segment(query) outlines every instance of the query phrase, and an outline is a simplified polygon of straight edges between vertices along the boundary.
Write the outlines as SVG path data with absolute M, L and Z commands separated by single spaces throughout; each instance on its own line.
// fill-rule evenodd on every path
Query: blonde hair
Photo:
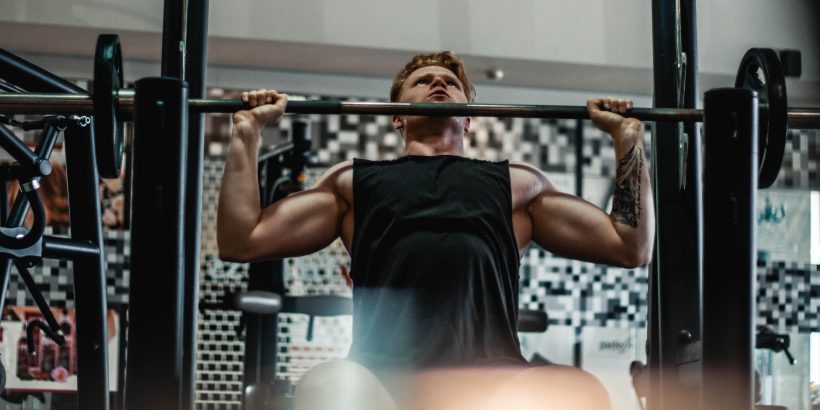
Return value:
M 398 101 L 401 93 L 402 86 L 411 73 L 423 67 L 432 66 L 441 66 L 453 72 L 463 85 L 465 95 L 470 103 L 474 102 L 476 94 L 474 87 L 467 77 L 464 67 L 464 63 L 458 55 L 451 51 L 444 51 L 436 53 L 415 55 L 396 76 L 391 87 L 390 94 L 390 101 L 394 102 Z

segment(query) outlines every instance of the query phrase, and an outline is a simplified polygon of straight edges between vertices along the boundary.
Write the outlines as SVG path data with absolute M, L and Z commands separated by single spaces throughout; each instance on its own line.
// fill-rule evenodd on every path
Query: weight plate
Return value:
M 750 89 L 757 92 L 760 107 L 758 144 L 759 170 L 758 188 L 767 188 L 774 184 L 781 167 L 784 152 L 787 129 L 788 113 L 785 79 L 780 61 L 777 54 L 773 50 L 764 48 L 751 48 L 744 56 L 739 67 L 735 87 Z
M 102 178 L 119 178 L 123 153 L 123 126 L 118 117 L 115 93 L 123 86 L 123 77 L 121 47 L 118 36 L 113 34 L 102 34 L 98 36 L 95 54 L 93 90 L 94 118 L 94 133 L 98 172 Z

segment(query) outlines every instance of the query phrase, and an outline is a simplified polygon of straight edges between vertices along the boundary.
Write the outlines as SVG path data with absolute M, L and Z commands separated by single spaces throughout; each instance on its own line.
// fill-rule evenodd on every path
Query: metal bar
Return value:
M 51 330 L 56 333 L 61 329 L 48 303 L 41 292 L 28 269 L 23 262 L 16 259 L 13 262 L 25 285 L 28 289 L 29 293 L 41 312 L 46 322 Z
M 26 90 L 22 88 L 11 83 L 6 82 L 6 81 L 1 78 L 0 79 L 0 89 L 4 92 L 21 93 L 26 92 Z
M 164 0 L 163 14 L 161 76 L 175 78 L 185 81 L 187 76 L 185 76 L 187 23 L 187 0 Z
M 6 227 L 6 223 L 8 212 L 8 204 L 9 200 L 8 195 L 8 183 L 9 179 L 4 176 L 0 176 L 0 181 L 3 181 L 0 184 L 0 226 Z
M 4 169 L 3 176 L 6 180 L 19 179 L 21 175 L 30 175 L 34 171 L 40 171 L 44 175 L 51 172 L 51 166 L 48 159 L 58 138 L 60 133 L 65 129 L 65 124 L 59 124 L 63 121 L 64 117 L 59 116 L 43 119 L 44 127 L 39 140 L 37 149 L 33 152 L 9 130 L 0 124 L 0 140 L 8 140 L 1 144 L 5 150 L 21 163 L 26 163 L 22 170 L 18 169 L 14 171 L 20 164 L 13 165 Z M 26 160 L 20 161 L 21 157 Z
M 502 104 L 466 104 L 444 103 L 397 103 L 325 101 L 290 101 L 286 110 L 287 113 L 302 114 L 348 114 L 371 115 L 398 115 L 504 117 L 539 118 L 589 119 L 587 108 L 582 106 L 526 105 Z M 657 121 L 701 121 L 703 112 L 695 110 L 634 108 L 629 115 L 642 120 Z M 191 100 L 191 111 L 231 113 L 247 108 L 246 104 L 236 100 Z
M 93 100 L 91 96 L 82 94 L 50 93 L 4 93 L 0 95 L 0 113 L 9 114 L 61 114 L 68 115 L 72 114 L 83 115 L 93 115 Z M 133 93 L 124 93 L 121 90 L 120 109 L 127 109 L 133 99 Z
M 10 155 L 24 167 L 26 175 L 35 175 L 40 172 L 48 170 L 50 173 L 50 166 L 47 164 L 42 164 L 49 162 L 40 158 L 10 130 L 4 125 L 0 124 L 0 146 Z M 44 166 L 47 168 L 42 168 Z
M 25 195 L 18 195 L 14 201 L 4 224 L 5 227 L 17 227 L 22 225 L 29 210 L 30 205 Z M 0 309 L 4 308 L 9 286 L 9 282 L 11 274 L 12 259 L 6 256 L 0 256 Z
M 583 197 L 583 167 L 584 163 L 583 148 L 584 138 L 583 125 L 584 125 L 582 120 L 576 120 L 576 126 L 574 136 L 575 160 L 575 195 L 579 197 Z
M 691 280 L 699 268 L 697 261 L 698 248 L 696 211 L 690 207 L 696 200 L 696 193 L 687 179 L 687 157 L 690 153 L 689 140 L 685 137 L 681 124 L 657 123 L 653 128 L 652 163 L 665 165 L 652 167 L 656 216 L 656 240 L 650 272 L 651 295 L 648 362 L 650 373 L 650 391 L 647 400 L 647 410 L 681 410 L 689 408 L 690 403 L 683 403 L 677 398 L 686 397 L 678 377 L 678 353 L 687 342 L 679 337 L 681 332 L 689 332 L 698 325 L 698 316 L 692 313 Z M 680 0 L 652 0 L 653 56 L 653 77 L 654 103 L 657 109 L 674 109 L 681 106 L 685 98 L 685 73 L 681 68 L 682 54 Z M 677 294 L 676 284 L 684 285 L 684 291 Z
M 699 85 L 699 72 L 697 40 L 697 0 L 681 0 L 681 45 L 686 56 L 685 75 L 684 108 L 700 108 L 701 96 Z M 696 212 L 698 244 L 703 242 L 702 224 L 703 213 L 702 196 L 702 127 L 693 123 L 686 123 L 683 130 L 689 136 L 689 152 L 687 156 L 687 183 L 695 191 L 694 200 L 690 205 Z M 702 246 L 698 246 L 697 250 L 699 271 L 697 288 L 701 289 L 702 269 Z M 697 332 L 693 335 L 695 339 L 699 339 L 700 331 L 696 328 Z M 697 300 L 698 307 L 702 304 L 702 297 Z
M 820 108 L 794 107 L 788 109 L 788 129 L 816 129 L 820 128 Z M 763 118 L 762 114 L 759 118 Z
M 201 229 L 204 149 L 204 115 L 200 113 L 189 113 L 187 176 L 185 205 L 186 209 L 184 225 L 185 239 L 185 252 L 184 256 L 185 266 L 183 309 L 183 322 L 185 327 L 183 331 L 183 354 L 180 409 L 193 409 L 195 404 L 195 384 L 200 265 Z M 186 80 L 189 84 L 189 96 L 202 99 L 205 95 L 207 64 L 208 0 L 192 0 L 187 9 L 187 45 Z
M 126 372 L 122 370 L 126 368 L 126 360 L 127 337 L 121 336 L 119 338 L 118 355 L 118 367 L 120 370 L 117 375 L 117 385 L 120 386 L 113 400 L 112 406 L 112 410 L 124 410 L 125 406 L 125 393 L 124 389 L 126 376 Z M 128 329 L 128 304 L 120 302 L 116 304 L 116 310 L 119 316 L 119 329 Z M 126 334 L 123 331 L 121 335 Z
M 31 92 L 62 92 L 74 94 L 87 94 L 86 90 L 31 63 L 5 50 L 0 49 L 0 77 L 16 86 Z
M 703 148 L 702 125 L 687 122 L 682 128 L 689 141 L 689 145 L 686 160 L 686 179 L 688 187 L 693 193 L 688 204 L 694 223 L 694 233 L 697 245 L 694 250 L 695 260 L 693 264 L 696 268 L 686 276 L 690 287 L 687 291 L 687 298 L 696 298 L 690 301 L 690 308 L 685 310 L 688 315 L 698 315 L 690 322 L 699 324 L 691 329 L 691 337 L 686 337 L 682 352 L 694 352 L 693 357 L 680 358 L 679 376 L 695 375 L 694 380 L 701 380 L 701 347 L 703 319 Z M 687 108 L 700 108 L 701 99 L 700 82 L 700 72 L 698 62 L 697 0 L 680 0 L 681 26 L 681 45 L 685 58 L 683 106 Z M 700 396 L 704 388 L 698 383 L 689 383 L 689 391 L 694 396 Z M 692 406 L 692 410 L 699 409 L 697 404 Z
M 98 255 L 83 256 L 77 255 L 72 262 L 74 281 L 76 316 L 76 339 L 79 377 L 78 382 L 77 408 L 93 410 L 109 410 L 107 293 L 102 234 L 101 209 L 99 197 L 99 176 L 97 172 L 96 157 L 92 125 L 83 127 L 74 123 L 67 127 L 64 134 L 65 140 L 66 169 L 68 177 L 69 207 L 71 226 L 71 239 L 80 242 L 90 242 L 100 250 Z
M 130 410 L 179 408 L 182 364 L 183 305 L 184 251 L 184 208 L 188 118 L 187 105 L 187 86 L 183 81 L 172 78 L 144 78 L 137 81 L 137 108 L 135 114 L 135 135 L 133 147 L 133 203 L 131 236 L 132 240 L 129 321 L 125 409 Z
M 42 253 L 44 258 L 63 260 L 73 260 L 77 257 L 94 257 L 99 255 L 101 251 L 99 246 L 90 241 L 80 241 L 68 238 L 56 236 L 43 236 L 43 244 Z
M 294 114 L 386 115 L 459 116 L 492 117 L 543 118 L 590 119 L 585 106 L 546 105 L 488 104 L 364 102 L 296 100 L 289 102 L 285 113 Z M 93 100 L 91 96 L 71 94 L 45 93 L 0 93 L 0 114 L 58 114 L 93 115 Z M 690 108 L 633 108 L 628 116 L 644 121 L 675 122 L 703 122 L 703 110 Z M 190 113 L 232 113 L 250 107 L 238 100 L 188 99 Z M 790 128 L 801 129 L 820 129 L 820 108 L 810 107 L 790 107 L 788 111 L 788 123 Z M 120 114 L 127 118 L 133 114 L 134 96 L 133 90 L 123 89 L 118 92 L 117 102 Z M 765 108 L 761 108 L 760 118 L 765 118 Z
M 243 360 L 243 389 L 253 385 L 259 384 L 263 385 L 273 383 L 276 370 L 276 355 L 277 315 L 264 315 L 248 313 L 243 313 L 246 319 L 245 353 Z M 248 290 L 263 290 L 272 292 L 284 296 L 284 262 L 280 259 L 250 263 L 249 272 Z M 258 410 L 249 403 L 245 403 L 246 409 L 251 410 Z
M 702 335 L 703 409 L 747 410 L 754 408 L 754 373 L 756 269 L 756 204 L 758 180 L 758 137 L 757 98 L 751 91 L 742 89 L 718 89 L 708 91 L 703 99 L 707 112 L 704 132 L 708 142 L 705 153 L 704 198 L 704 244 L 703 307 L 704 311 Z

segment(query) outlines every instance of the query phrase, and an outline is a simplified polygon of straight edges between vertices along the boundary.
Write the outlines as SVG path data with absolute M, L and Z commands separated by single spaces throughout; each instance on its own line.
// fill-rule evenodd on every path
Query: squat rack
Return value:
M 145 79 L 138 81 L 136 96 L 117 89 L 116 101 L 124 116 L 133 115 L 137 124 L 133 160 L 133 271 L 131 287 L 131 315 L 126 408 L 193 408 L 193 384 L 199 257 L 203 141 L 200 112 L 232 112 L 244 106 L 239 102 L 203 100 L 207 36 L 207 1 L 165 0 L 162 79 Z M 667 400 L 682 388 L 675 379 L 681 352 L 694 352 L 697 361 L 702 312 L 703 217 L 700 142 L 695 125 L 690 123 L 684 136 L 678 125 L 657 123 L 653 143 L 653 163 L 663 163 L 664 167 L 653 167 L 657 206 L 659 234 L 652 271 L 650 305 L 650 367 L 655 377 L 650 403 L 651 409 L 675 409 L 675 404 Z M 695 107 L 697 78 L 695 41 L 694 0 L 653 0 L 653 27 L 655 47 L 655 100 L 658 108 L 633 110 L 636 116 L 645 120 L 702 121 L 705 113 Z M 492 106 L 477 104 L 468 107 L 443 104 L 429 107 L 384 103 L 325 103 L 292 101 L 288 112 L 449 115 L 475 115 L 586 118 L 584 107 Z M 76 97 L 51 94 L 0 95 L 0 109 L 18 112 L 39 112 L 37 106 L 59 111 L 62 103 L 73 113 L 94 112 L 94 98 L 82 94 Z M 788 120 L 793 126 L 814 127 L 819 122 L 817 109 L 789 109 Z M 699 301 L 689 310 L 682 310 L 676 301 Z M 750 119 L 767 116 L 768 106 L 759 113 L 756 105 Z M 139 118 L 165 118 L 152 126 Z M 108 408 L 108 403 L 102 404 L 83 408 Z M 672 89 L 668 84 L 683 84 L 687 86 Z M 162 101 L 164 109 L 157 109 L 156 101 Z M 681 67 L 686 55 L 685 76 Z M 156 283 L 168 284 L 159 290 Z M 676 309 L 662 310 L 675 304 Z

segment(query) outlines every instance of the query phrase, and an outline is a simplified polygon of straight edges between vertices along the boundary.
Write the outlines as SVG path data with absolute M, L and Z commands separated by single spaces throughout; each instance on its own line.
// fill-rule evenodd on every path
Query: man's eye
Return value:
M 423 79 L 418 79 L 417 81 L 416 79 L 415 85 L 420 85 L 427 84 L 428 82 L 427 80 Z
M 449 81 L 447 82 L 448 86 L 458 87 L 458 83 L 454 81 Z

